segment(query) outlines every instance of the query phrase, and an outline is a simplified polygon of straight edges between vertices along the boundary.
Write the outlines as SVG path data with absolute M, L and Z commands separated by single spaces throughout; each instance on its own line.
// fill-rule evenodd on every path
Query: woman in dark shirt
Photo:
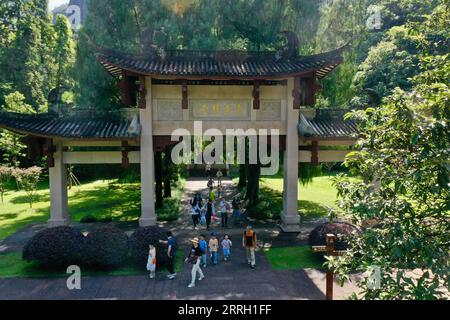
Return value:
M 185 260 L 186 264 L 188 262 L 192 263 L 192 278 L 191 282 L 188 286 L 188 288 L 196 287 L 195 286 L 196 276 L 198 272 L 200 276 L 198 280 L 201 281 L 204 277 L 204 275 L 200 267 L 201 259 L 203 252 L 199 246 L 199 242 L 198 238 L 195 238 L 190 241 L 193 243 L 192 247 L 188 256 Z

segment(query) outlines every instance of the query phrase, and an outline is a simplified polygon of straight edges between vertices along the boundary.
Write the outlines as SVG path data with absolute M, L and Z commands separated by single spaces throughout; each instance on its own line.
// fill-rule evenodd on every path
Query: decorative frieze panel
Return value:
M 262 121 L 277 120 L 281 120 L 281 111 L 282 107 L 281 102 L 280 100 L 262 100 L 260 105 L 260 109 L 257 112 L 257 120 Z
M 155 120 L 160 121 L 179 121 L 183 120 L 183 116 L 181 102 L 180 100 L 162 100 L 158 99 L 154 101 L 154 114 L 153 116 Z
M 191 120 L 251 120 L 251 100 L 191 100 L 189 104 L 189 108 L 191 113 L 190 116 Z

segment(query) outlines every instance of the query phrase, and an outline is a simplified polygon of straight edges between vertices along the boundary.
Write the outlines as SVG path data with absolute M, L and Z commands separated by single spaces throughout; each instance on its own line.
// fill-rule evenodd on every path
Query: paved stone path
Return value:
M 215 221 L 212 229 L 220 234 L 229 233 L 233 241 L 232 256 L 231 261 L 221 261 L 218 266 L 208 266 L 204 271 L 206 278 L 199 282 L 195 288 L 187 288 L 191 275 L 191 266 L 185 264 L 181 273 L 173 280 L 167 280 L 164 273 L 158 273 L 157 279 L 148 279 L 146 275 L 132 276 L 108 276 L 82 277 L 82 289 L 71 291 L 67 289 L 65 278 L 45 279 L 0 279 L 0 299 L 133 299 L 260 299 L 264 300 L 285 299 L 324 299 L 325 273 L 315 269 L 295 270 L 272 270 L 263 252 L 261 247 L 294 245 L 305 243 L 298 235 L 280 233 L 278 228 L 272 224 L 256 224 L 255 229 L 259 237 L 259 249 L 256 254 L 257 266 L 256 270 L 251 270 L 246 263 L 245 252 L 241 245 L 242 227 L 224 230 L 220 229 L 220 221 Z M 194 231 L 189 213 L 189 200 L 196 191 L 206 192 L 206 181 L 199 179 L 189 179 L 186 184 L 183 199 L 183 212 L 178 222 L 163 225 L 174 230 L 180 245 L 180 255 L 184 247 L 187 251 L 190 238 L 206 232 L 203 226 Z M 26 238 L 30 237 L 43 226 L 36 225 L 31 227 L 0 243 L 0 251 L 18 251 Z M 348 297 L 356 287 L 350 283 L 343 287 L 335 286 L 335 298 L 340 299 Z M 234 191 L 230 180 L 223 180 L 225 198 L 230 199 Z M 137 226 L 125 224 L 123 228 L 131 230 Z M 85 226 L 76 225 L 80 228 Z

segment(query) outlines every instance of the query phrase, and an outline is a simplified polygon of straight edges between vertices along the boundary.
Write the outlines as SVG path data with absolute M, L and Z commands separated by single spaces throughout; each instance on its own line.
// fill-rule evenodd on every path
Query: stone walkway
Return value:
M 82 289 L 71 291 L 67 289 L 65 278 L 45 279 L 0 279 L 0 299 L 139 299 L 260 299 L 264 300 L 283 299 L 324 299 L 325 273 L 315 269 L 295 270 L 272 270 L 261 248 L 271 246 L 275 247 L 296 245 L 306 243 L 301 235 L 281 233 L 276 225 L 268 223 L 256 223 L 251 221 L 258 235 L 260 248 L 256 253 L 257 265 L 256 270 L 251 270 L 246 263 L 244 250 L 241 246 L 242 225 L 237 228 L 221 230 L 219 220 L 213 223 L 212 229 L 220 234 L 229 233 L 233 241 L 232 258 L 229 262 L 221 261 L 218 266 L 208 266 L 204 271 L 206 278 L 197 284 L 195 288 L 187 288 L 190 278 L 190 265 L 185 264 L 181 273 L 172 281 L 166 279 L 164 273 L 159 273 L 156 279 L 152 280 L 144 276 L 108 276 L 82 277 Z M 183 199 L 183 212 L 178 222 L 163 225 L 173 230 L 178 238 L 181 255 L 183 248 L 189 248 L 189 239 L 202 233 L 208 234 L 203 226 L 194 231 L 189 213 L 189 201 L 195 192 L 200 191 L 206 193 L 206 181 L 201 179 L 190 179 L 186 183 Z M 42 228 L 39 224 L 28 228 L 5 240 L 0 243 L 0 252 L 20 251 L 26 239 Z M 335 284 L 335 299 L 343 299 L 348 297 L 356 287 L 350 283 L 342 288 Z M 225 180 L 223 184 L 226 198 L 230 199 L 234 191 L 230 180 Z M 137 226 L 133 224 L 121 224 L 122 228 L 132 230 Z M 86 225 L 78 225 L 74 227 L 87 229 Z M 305 228 L 305 234 L 312 227 Z

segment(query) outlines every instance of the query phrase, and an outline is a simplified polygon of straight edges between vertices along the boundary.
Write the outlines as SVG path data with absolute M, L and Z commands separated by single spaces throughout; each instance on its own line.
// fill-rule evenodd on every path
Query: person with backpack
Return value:
M 201 262 L 201 258 L 203 253 L 199 245 L 199 238 L 195 238 L 191 240 L 192 244 L 192 246 L 190 252 L 188 256 L 185 260 L 185 264 L 186 263 L 188 262 L 192 264 L 192 269 L 191 273 L 192 277 L 191 282 L 188 286 L 188 288 L 192 288 L 195 287 L 196 277 L 196 276 L 198 272 L 200 276 L 198 280 L 200 281 L 205 278 L 200 266 Z
M 255 256 L 255 251 L 257 243 L 256 233 L 253 230 L 251 226 L 247 226 L 247 227 L 243 234 L 242 244 L 246 251 L 248 265 L 250 265 L 252 269 L 255 269 L 255 263 L 256 265 Z
M 176 239 L 173 235 L 171 231 L 167 231 L 167 240 L 159 240 L 159 242 L 163 244 L 167 244 L 168 246 L 167 250 L 168 260 L 167 268 L 169 272 L 169 274 L 167 277 L 171 280 L 175 279 L 176 274 L 174 270 L 174 261 L 178 247 Z

